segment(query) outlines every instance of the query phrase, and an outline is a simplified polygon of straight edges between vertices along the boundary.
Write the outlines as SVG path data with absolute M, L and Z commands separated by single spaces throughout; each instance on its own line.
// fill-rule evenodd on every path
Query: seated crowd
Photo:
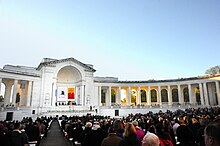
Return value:
M 59 118 L 61 127 L 64 132 L 66 137 L 73 142 L 73 145 L 92 146 L 210 146 L 220 146 L 220 140 L 219 142 L 220 132 L 220 107 L 213 107 L 211 108 L 206 108 L 178 110 L 174 112 L 168 110 L 165 112 L 160 111 L 159 113 L 155 113 L 149 112 L 145 114 L 131 114 L 126 117 L 116 118 L 112 118 L 108 116 L 87 115 L 82 117 L 76 116 L 66 117 L 68 116 L 63 116 Z
M 51 123 L 52 118 L 43 117 L 37 118 L 34 122 L 33 119 L 30 117 L 25 117 L 21 120 L 23 121 L 0 121 L 0 146 L 29 146 L 30 144 L 34 144 L 37 146 L 39 146 L 42 136 L 47 136 L 47 132 L 49 125 L 50 121 Z
M 63 116 L 59 117 L 60 125 L 65 137 L 75 146 L 79 145 L 84 146 L 220 146 L 220 107 L 213 107 L 211 108 L 206 108 L 178 110 L 174 112 L 168 111 L 155 113 L 149 112 L 145 114 L 131 114 L 125 117 L 118 118 L 114 117 L 94 115 L 88 114 L 84 116 L 70 116 L 72 117 Z M 43 133 L 46 138 L 47 136 L 47 131 L 53 117 L 48 118 L 46 117 L 39 117 L 34 122 L 32 118 L 25 118 L 21 121 L 0 121 L 0 146 L 27 146 L 34 141 L 37 146 L 39 146 Z

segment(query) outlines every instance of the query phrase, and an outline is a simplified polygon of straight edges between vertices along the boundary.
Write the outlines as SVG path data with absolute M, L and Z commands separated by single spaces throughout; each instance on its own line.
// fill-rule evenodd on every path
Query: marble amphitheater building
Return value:
M 0 71 L 0 84 L 4 92 L 3 94 L 4 100 L 0 102 L 1 106 L 0 117 L 5 117 L 9 114 L 20 115 L 29 115 L 33 114 L 40 115 L 44 113 L 62 112 L 67 113 L 85 111 L 93 111 L 98 114 L 107 114 L 113 116 L 120 116 L 136 112 L 144 112 L 155 109 L 165 109 L 207 106 L 216 106 L 220 105 L 220 89 L 219 85 L 220 75 L 204 76 L 177 79 L 159 80 L 133 81 L 119 81 L 118 78 L 112 77 L 94 77 L 95 70 L 92 65 L 83 63 L 73 58 L 57 59 L 44 58 L 37 67 L 32 67 L 9 65 L 5 65 Z

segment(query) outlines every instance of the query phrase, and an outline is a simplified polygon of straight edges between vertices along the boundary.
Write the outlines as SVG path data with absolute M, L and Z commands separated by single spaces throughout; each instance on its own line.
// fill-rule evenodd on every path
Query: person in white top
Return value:
M 175 122 L 173 126 L 173 130 L 175 137 L 176 135 L 177 128 L 180 126 L 178 119 L 175 119 Z
M 142 141 L 142 146 L 160 146 L 160 141 L 157 135 L 153 134 L 154 133 L 147 132 Z

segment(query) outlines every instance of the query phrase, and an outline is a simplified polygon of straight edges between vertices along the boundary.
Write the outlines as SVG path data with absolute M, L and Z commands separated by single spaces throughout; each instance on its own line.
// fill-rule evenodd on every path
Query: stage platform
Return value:
M 120 106 L 122 107 L 106 106 L 99 107 L 91 106 L 86 107 L 84 106 L 56 106 L 58 107 L 34 108 L 23 107 L 17 108 L 9 108 L 1 109 L 0 114 L 0 120 L 5 120 L 9 121 L 14 120 L 22 120 L 23 117 L 31 117 L 35 118 L 41 116 L 52 116 L 52 117 L 65 115 L 67 116 L 71 116 L 75 115 L 80 116 L 89 114 L 96 115 L 100 115 L 114 117 L 122 117 L 132 113 L 133 114 L 140 113 L 144 114 L 149 112 L 150 111 L 154 113 L 156 113 L 160 111 L 166 112 L 167 110 L 174 111 L 180 109 L 184 110 L 186 108 L 198 108 L 203 106 L 192 106 L 188 105 L 186 106 L 166 106 L 162 107 L 154 106 L 155 107 L 149 106 L 151 107 L 143 106 Z

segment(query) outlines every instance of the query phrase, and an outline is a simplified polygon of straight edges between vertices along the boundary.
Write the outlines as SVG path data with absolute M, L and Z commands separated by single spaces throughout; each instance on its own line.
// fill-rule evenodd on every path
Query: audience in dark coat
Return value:
M 108 132 L 108 137 L 104 138 L 102 142 L 101 146 L 118 146 L 120 142 L 122 139 L 121 137 L 120 139 L 120 137 L 116 135 L 116 131 L 114 127 L 109 127 Z
M 177 132 L 177 141 L 180 143 L 176 146 L 196 146 L 195 143 L 195 141 L 192 130 L 188 127 L 185 125 L 180 125 L 177 129 L 176 134 Z
M 136 130 L 133 124 L 131 123 L 126 123 L 125 127 L 124 138 L 120 141 L 119 146 L 141 146 L 141 142 L 137 139 L 136 134 Z
M 101 128 L 98 122 L 94 122 L 93 125 L 92 130 L 88 132 L 86 136 L 84 142 L 85 140 L 84 146 L 100 146 L 102 142 L 103 139 L 107 137 L 108 133 L 101 129 Z

